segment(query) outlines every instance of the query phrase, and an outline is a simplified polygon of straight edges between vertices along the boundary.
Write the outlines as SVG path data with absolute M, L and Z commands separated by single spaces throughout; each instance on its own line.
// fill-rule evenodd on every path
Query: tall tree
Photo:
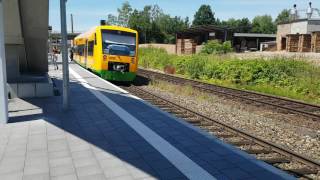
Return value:
M 201 5 L 201 6 L 194 16 L 193 25 L 193 26 L 204 25 L 210 25 L 215 24 L 215 19 L 213 11 L 211 9 L 210 5 Z
M 290 10 L 286 9 L 282 10 L 281 12 L 277 17 L 275 21 L 276 25 L 277 24 L 290 21 Z
M 257 33 L 261 33 L 272 34 L 276 32 L 276 26 L 272 19 L 273 18 L 269 15 L 264 15 L 262 16 L 257 16 L 253 19 L 252 26 L 252 32 Z
M 159 6 L 156 5 L 152 6 L 145 6 L 142 11 L 134 10 L 131 14 L 128 25 L 130 28 L 135 29 L 139 32 L 140 37 L 139 41 L 142 43 L 156 42 L 157 43 L 175 43 L 175 32 L 179 31 L 188 27 L 189 21 L 188 19 L 185 20 L 180 17 L 176 16 L 177 17 L 172 17 L 169 15 L 163 13 L 162 9 Z
M 249 33 L 251 31 L 252 25 L 249 19 L 247 18 L 237 19 L 231 18 L 226 21 L 223 21 L 219 23 L 217 22 L 216 24 L 223 27 L 227 27 L 232 29 L 234 31 L 232 32 Z
M 153 21 L 157 21 L 157 19 L 158 19 L 164 14 L 162 9 L 157 5 L 153 5 L 155 6 L 151 7 L 151 20 Z
M 128 1 L 127 1 L 122 4 L 122 7 L 117 9 L 118 13 L 118 24 L 119 26 L 128 27 L 128 22 L 131 14 L 133 10 L 131 6 Z
M 111 14 L 108 14 L 107 18 L 107 22 L 105 22 L 109 25 L 118 25 L 118 19 L 115 15 Z
M 189 28 L 190 25 L 189 18 L 190 17 L 186 17 L 184 21 L 184 25 L 185 27 L 183 28 Z
M 251 31 L 252 25 L 251 21 L 247 18 L 242 18 L 239 23 L 237 28 L 238 32 L 247 33 L 249 33 Z

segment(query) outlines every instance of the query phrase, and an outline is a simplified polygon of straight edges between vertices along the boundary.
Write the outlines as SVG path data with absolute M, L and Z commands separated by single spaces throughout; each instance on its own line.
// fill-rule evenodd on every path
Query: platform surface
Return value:
M 70 110 L 66 112 L 62 110 L 62 96 L 57 96 L 48 98 L 28 99 L 17 99 L 11 100 L 9 105 L 10 113 L 10 124 L 0 126 L 0 179 L 26 179 L 49 179 L 58 180 L 87 179 L 91 180 L 98 179 L 244 179 L 294 179 L 293 177 L 244 153 L 229 145 L 225 144 L 211 135 L 169 114 L 158 109 L 94 75 L 75 64 L 70 64 Z M 62 93 L 61 70 L 53 71 L 49 73 Z

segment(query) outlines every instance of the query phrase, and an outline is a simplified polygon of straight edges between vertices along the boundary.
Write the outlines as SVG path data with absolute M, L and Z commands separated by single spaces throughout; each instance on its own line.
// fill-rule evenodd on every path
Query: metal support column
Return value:
M 62 42 L 61 49 L 62 55 L 63 73 L 63 108 L 64 110 L 68 110 L 69 108 L 69 77 L 68 56 L 67 37 L 67 32 L 66 13 L 66 1 L 68 0 L 60 0 L 60 7 L 61 25 L 61 30 Z
M 73 19 L 73 14 L 71 14 L 71 32 L 74 33 L 74 27 L 73 24 L 74 26 Z
M 6 68 L 5 50 L 4 29 L 4 15 L 3 0 L 0 0 L 0 124 L 6 124 L 8 120 L 8 98 L 7 87 Z

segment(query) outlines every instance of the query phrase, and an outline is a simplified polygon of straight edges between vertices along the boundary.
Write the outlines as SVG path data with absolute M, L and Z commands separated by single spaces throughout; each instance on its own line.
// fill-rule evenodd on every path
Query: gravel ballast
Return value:
M 245 103 L 210 94 L 208 94 L 194 90 L 190 87 L 183 87 L 164 82 L 155 83 L 142 87 L 143 89 L 189 108 L 208 116 L 251 134 L 267 141 L 272 142 L 289 149 L 299 154 L 302 154 L 315 160 L 320 161 L 320 122 L 315 121 L 294 115 L 279 113 L 263 107 L 258 107 Z

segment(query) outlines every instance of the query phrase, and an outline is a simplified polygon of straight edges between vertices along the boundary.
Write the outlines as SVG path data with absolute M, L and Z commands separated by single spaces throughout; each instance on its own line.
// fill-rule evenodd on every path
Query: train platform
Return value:
M 0 125 L 0 180 L 12 179 L 26 180 L 45 179 L 62 180 L 85 179 L 187 179 L 237 179 L 241 180 L 262 179 L 295 179 L 295 178 L 229 145 L 222 142 L 211 135 L 165 112 L 130 94 L 116 86 L 94 75 L 75 64 L 70 64 L 70 110 L 66 112 L 62 110 L 62 96 L 57 96 L 46 98 L 22 99 L 14 99 L 9 101 L 10 120 L 8 125 Z M 62 92 L 62 74 L 61 70 L 51 69 L 49 73 L 58 89 Z

